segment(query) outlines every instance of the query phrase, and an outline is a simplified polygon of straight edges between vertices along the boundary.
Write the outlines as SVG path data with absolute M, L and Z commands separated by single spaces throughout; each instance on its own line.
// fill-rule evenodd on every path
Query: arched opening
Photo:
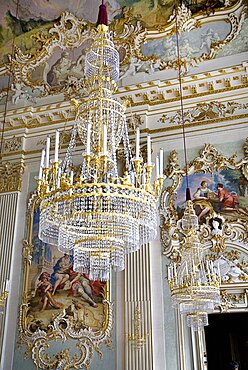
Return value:
M 240 365 L 239 370 L 248 370 L 248 313 L 243 312 L 241 313 L 213 314 L 209 315 L 209 326 L 205 328 L 206 349 L 207 353 L 208 370 L 229 370 L 229 363 L 233 360 L 237 361 Z

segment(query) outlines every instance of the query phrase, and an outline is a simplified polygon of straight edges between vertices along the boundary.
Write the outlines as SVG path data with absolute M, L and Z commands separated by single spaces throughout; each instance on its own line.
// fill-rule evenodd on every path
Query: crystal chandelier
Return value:
M 182 62 L 180 58 L 179 37 L 178 20 L 176 11 L 176 41 L 178 61 L 178 73 L 180 98 L 183 144 L 186 178 L 186 206 L 182 220 L 178 222 L 179 229 L 183 235 L 183 239 L 181 243 L 181 261 L 173 264 L 172 261 L 168 267 L 168 281 L 171 292 L 172 303 L 175 308 L 178 308 L 180 313 L 186 315 L 187 325 L 195 331 L 202 330 L 208 323 L 208 313 L 213 312 L 215 307 L 220 301 L 220 287 L 221 279 L 219 266 L 214 268 L 213 262 L 206 260 L 203 254 L 203 248 L 200 241 L 198 219 L 193 207 L 193 204 L 191 200 L 188 175 L 188 167 L 186 141 L 184 112 L 183 101 L 182 76 L 181 66 Z
M 221 278 L 219 266 L 214 266 L 212 261 L 204 259 L 202 244 L 199 239 L 198 222 L 198 218 L 195 213 L 192 201 L 188 199 L 186 206 L 181 222 L 181 230 L 184 235 L 181 251 L 181 259 L 180 263 L 171 263 L 168 268 L 168 281 L 171 292 L 172 302 L 174 307 L 178 308 L 180 313 L 186 315 L 187 319 L 187 325 L 197 331 L 203 329 L 204 326 L 208 325 L 208 313 L 213 312 L 215 305 L 220 304 L 220 286 Z
M 155 238 L 157 229 L 157 208 L 156 204 L 162 188 L 163 180 L 163 151 L 161 150 L 157 162 L 157 179 L 152 185 L 151 180 L 153 165 L 151 161 L 151 140 L 149 134 L 147 140 L 147 163 L 143 163 L 140 153 L 140 130 L 136 130 L 136 146 L 135 159 L 132 156 L 125 113 L 125 106 L 119 103 L 113 96 L 117 87 L 116 83 L 119 76 L 119 54 L 110 38 L 106 20 L 101 21 L 101 16 L 94 41 L 86 54 L 85 61 L 85 85 L 88 91 L 88 98 L 80 102 L 74 101 L 76 116 L 71 138 L 64 161 L 60 162 L 58 158 L 59 140 L 59 131 L 55 137 L 55 155 L 50 167 L 50 138 L 47 139 L 46 151 L 43 149 L 37 187 L 40 200 L 40 211 L 39 238 L 44 242 L 56 245 L 61 252 L 74 254 L 74 270 L 81 273 L 87 273 L 91 279 L 109 280 L 111 266 L 116 272 L 125 269 L 125 253 L 136 251 L 142 244 L 147 243 Z M 80 169 L 80 174 L 76 175 L 73 171 L 73 163 L 72 159 L 75 148 L 77 135 L 81 139 L 83 160 Z M 125 160 L 125 167 L 124 174 L 118 169 L 117 158 L 117 151 L 121 144 L 124 148 Z M 105 5 L 101 4 L 100 11 L 104 9 Z

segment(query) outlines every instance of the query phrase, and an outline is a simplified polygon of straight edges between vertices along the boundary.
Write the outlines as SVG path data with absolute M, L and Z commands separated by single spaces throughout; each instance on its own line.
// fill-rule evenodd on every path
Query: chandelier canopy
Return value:
M 74 254 L 74 270 L 83 273 L 89 274 L 90 279 L 95 279 L 105 280 L 109 279 L 111 267 L 116 271 L 122 271 L 125 267 L 125 253 L 136 251 L 142 244 L 147 243 L 155 238 L 157 229 L 157 208 L 156 203 L 161 191 L 163 182 L 163 150 L 157 160 L 157 180 L 151 185 L 151 177 L 153 166 L 151 159 L 151 140 L 149 134 L 147 140 L 147 163 L 143 163 L 140 153 L 140 130 L 136 129 L 136 148 L 135 159 L 132 156 L 125 113 L 125 106 L 119 103 L 112 95 L 116 91 L 119 74 L 119 55 L 110 37 L 106 24 L 98 24 L 95 40 L 87 52 L 85 59 L 85 84 L 89 97 L 81 102 L 74 101 L 76 117 L 69 146 L 63 163 L 58 160 L 59 132 L 56 132 L 55 143 L 55 155 L 50 167 L 50 138 L 47 139 L 46 153 L 43 149 L 38 180 L 38 193 L 41 199 L 40 210 L 39 238 L 44 242 L 57 245 L 61 252 Z M 83 158 L 79 175 L 75 174 L 72 158 L 76 143 L 77 134 L 81 140 Z M 118 169 L 117 158 L 117 151 L 121 144 L 124 150 L 125 160 L 124 172 Z
M 220 304 L 220 286 L 221 278 L 219 266 L 214 266 L 212 261 L 209 261 L 204 258 L 202 245 L 199 238 L 198 225 L 198 218 L 195 213 L 192 201 L 187 200 L 185 211 L 181 221 L 181 228 L 184 235 L 181 251 L 181 259 L 180 263 L 171 263 L 168 268 L 168 280 L 171 292 L 172 300 L 174 307 L 178 308 L 180 313 L 187 315 L 187 325 L 197 331 L 203 329 L 204 326 L 208 325 L 208 313 L 213 312 L 215 305 Z

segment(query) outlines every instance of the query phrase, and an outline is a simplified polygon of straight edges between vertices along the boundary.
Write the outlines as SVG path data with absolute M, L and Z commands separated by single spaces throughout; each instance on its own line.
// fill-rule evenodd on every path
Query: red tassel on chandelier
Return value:
M 108 26 L 108 19 L 106 5 L 104 4 L 104 0 L 102 0 L 102 4 L 99 6 L 99 10 L 97 23 L 96 26 L 101 25 L 99 24 L 103 24 L 107 26 Z

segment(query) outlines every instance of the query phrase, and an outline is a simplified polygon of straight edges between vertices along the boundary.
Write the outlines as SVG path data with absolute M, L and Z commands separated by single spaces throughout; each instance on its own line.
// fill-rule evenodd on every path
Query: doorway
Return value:
M 233 360 L 237 361 L 240 365 L 239 370 L 248 370 L 248 313 L 242 312 L 244 313 L 209 314 L 209 325 L 205 329 L 205 334 L 208 370 L 229 370 L 229 363 Z

